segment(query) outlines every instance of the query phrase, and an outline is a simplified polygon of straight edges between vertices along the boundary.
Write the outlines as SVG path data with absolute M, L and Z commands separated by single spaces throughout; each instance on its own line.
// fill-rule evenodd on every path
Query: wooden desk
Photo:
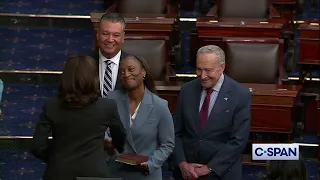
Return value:
M 315 65 L 320 65 L 320 25 L 319 27 L 320 20 L 315 20 L 317 21 L 306 21 L 299 25 L 299 28 L 298 28 L 300 36 L 299 38 L 300 40 L 300 54 L 298 62 L 301 66 L 299 78 L 301 82 L 304 82 L 305 77 L 310 73 L 311 73 L 312 69 Z
M 171 57 L 169 60 L 172 66 L 174 63 L 174 58 L 172 57 L 171 50 L 179 41 L 177 28 L 176 27 L 176 18 L 167 18 L 162 15 L 148 15 L 146 18 L 146 15 L 130 15 L 122 14 L 125 19 L 126 23 L 126 30 L 125 28 L 126 35 L 126 39 L 141 39 L 145 40 L 162 39 L 166 40 L 168 56 Z M 95 32 L 97 32 L 99 25 L 99 21 L 103 13 L 90 13 L 91 21 L 93 25 Z M 98 48 L 97 43 L 95 43 L 96 48 Z
M 143 8 L 149 5 L 144 2 L 146 0 L 131 0 L 131 2 L 120 0 L 104 0 L 105 7 L 107 7 L 106 10 L 107 13 L 112 13 L 116 12 L 119 13 L 123 13 L 128 12 L 129 7 L 130 9 L 130 11 L 133 12 L 142 12 L 140 11 L 145 9 Z M 178 0 L 166 0 L 165 2 L 161 1 L 164 3 L 163 6 L 163 12 L 157 12 L 159 13 L 163 13 L 166 15 L 174 17 L 177 17 L 179 12 L 179 5 L 177 1 Z M 135 5 L 139 8 L 137 8 L 130 6 L 134 1 Z M 161 6 L 159 1 L 155 3 L 155 7 L 157 4 Z M 154 13 L 154 9 L 153 11 L 147 12 L 150 13 Z M 141 10 L 140 7 L 143 6 L 143 7 Z M 128 4 L 129 2 L 129 6 Z
M 123 16 L 126 22 L 126 35 L 142 35 L 153 36 L 151 35 L 160 36 L 167 36 L 168 38 L 175 29 L 176 18 L 167 18 L 162 15 L 148 15 L 148 17 L 145 16 L 147 15 L 129 15 L 123 14 Z M 91 18 L 91 22 L 93 23 L 94 30 L 97 31 L 99 26 L 99 21 L 103 13 L 90 13 Z
M 300 64 L 304 64 L 319 65 L 320 63 L 320 28 L 319 24 L 320 22 L 319 20 L 317 21 L 307 21 L 299 25 L 298 29 L 300 34 L 299 40 L 300 38 L 300 53 L 299 62 Z
M 236 18 L 230 19 L 231 18 L 225 19 L 215 19 L 208 17 L 201 18 L 197 18 L 196 26 L 198 31 L 198 37 L 206 37 L 210 36 L 217 37 L 265 37 L 280 38 L 281 29 L 282 29 L 284 22 L 280 19 L 234 19 Z
M 197 30 L 192 32 L 191 35 L 190 60 L 192 64 L 195 64 L 196 54 L 197 50 L 201 47 L 206 45 L 211 44 L 219 46 L 224 49 L 223 39 L 229 37 L 235 37 L 266 38 L 280 38 L 282 29 L 284 25 L 284 21 L 281 19 L 233 19 L 217 19 L 210 17 L 204 17 L 200 18 L 197 18 L 196 26 Z
M 300 86 L 283 85 L 269 84 L 241 84 L 248 88 L 252 88 L 252 99 L 251 114 L 252 118 L 251 123 L 251 132 L 263 132 L 280 133 L 284 133 L 288 134 L 289 139 L 292 132 L 293 115 L 296 98 L 300 90 Z M 156 82 L 156 88 L 158 92 L 159 96 L 167 100 L 169 104 L 169 110 L 173 113 L 175 108 L 178 96 L 182 83 L 183 82 Z
M 314 94 L 315 99 L 311 98 L 313 96 L 309 96 L 310 98 L 310 99 L 306 101 L 307 95 L 305 96 L 304 94 L 306 93 L 302 93 L 302 102 L 304 103 L 305 109 L 305 119 L 304 132 L 307 133 L 320 133 L 320 122 L 318 122 L 320 119 L 320 117 L 318 113 L 318 109 L 320 104 L 319 99 L 319 97 L 315 97 L 318 95 L 316 94 Z

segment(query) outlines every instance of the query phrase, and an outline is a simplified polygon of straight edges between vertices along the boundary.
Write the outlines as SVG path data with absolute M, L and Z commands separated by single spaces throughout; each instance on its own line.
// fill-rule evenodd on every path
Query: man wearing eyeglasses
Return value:
M 176 179 L 197 180 L 240 180 L 242 177 L 242 153 L 247 143 L 250 130 L 250 117 L 251 95 L 248 89 L 247 89 L 223 73 L 225 68 L 225 55 L 222 49 L 217 46 L 211 45 L 200 48 L 197 53 L 196 72 L 198 78 L 183 85 L 180 91 L 179 98 L 174 115 L 175 135 L 176 146 L 173 154 L 173 158 L 178 167 L 175 173 Z

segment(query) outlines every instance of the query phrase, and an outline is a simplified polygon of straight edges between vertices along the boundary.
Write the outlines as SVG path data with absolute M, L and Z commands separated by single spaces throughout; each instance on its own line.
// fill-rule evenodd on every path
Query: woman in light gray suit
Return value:
M 121 83 L 124 89 L 120 90 L 114 91 L 108 93 L 108 98 L 114 99 L 117 103 L 119 114 L 122 121 L 127 131 L 127 140 L 124 149 L 124 153 L 135 153 L 148 156 L 149 160 L 138 167 L 119 163 L 112 160 L 109 162 L 110 172 L 114 172 L 114 176 L 123 178 L 125 180 L 162 180 L 162 173 L 161 166 L 167 159 L 174 149 L 174 128 L 172 116 L 169 110 L 167 101 L 157 96 L 154 82 L 149 71 L 149 68 L 145 60 L 140 57 L 134 56 L 128 56 L 121 61 L 119 70 Z

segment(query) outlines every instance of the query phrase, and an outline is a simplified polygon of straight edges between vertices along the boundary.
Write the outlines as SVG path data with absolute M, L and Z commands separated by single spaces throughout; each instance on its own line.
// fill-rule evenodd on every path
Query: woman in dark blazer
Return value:
M 32 146 L 32 151 L 33 155 L 47 163 L 47 167 L 43 176 L 43 180 L 74 180 L 78 177 L 109 177 L 108 167 L 105 161 L 104 142 L 104 133 L 109 126 L 111 135 L 114 140 L 113 143 L 118 151 L 123 151 L 126 135 L 125 130 L 117 112 L 117 104 L 112 100 L 98 97 L 100 96 L 98 73 L 95 62 L 90 56 L 76 55 L 69 58 L 66 63 L 61 79 L 58 95 L 58 97 L 46 100 L 44 105 L 34 134 Z M 53 140 L 48 142 L 48 137 L 52 134 Z

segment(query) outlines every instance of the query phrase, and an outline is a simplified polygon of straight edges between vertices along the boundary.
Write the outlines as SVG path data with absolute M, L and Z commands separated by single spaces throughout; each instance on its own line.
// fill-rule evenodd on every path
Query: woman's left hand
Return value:
M 149 172 L 148 163 L 146 162 L 144 162 L 140 164 L 139 163 L 138 167 L 143 169 L 143 172 L 142 173 L 146 176 L 150 175 L 149 174 Z
M 147 162 L 144 162 L 139 165 L 139 166 L 145 169 L 148 169 L 148 165 Z

